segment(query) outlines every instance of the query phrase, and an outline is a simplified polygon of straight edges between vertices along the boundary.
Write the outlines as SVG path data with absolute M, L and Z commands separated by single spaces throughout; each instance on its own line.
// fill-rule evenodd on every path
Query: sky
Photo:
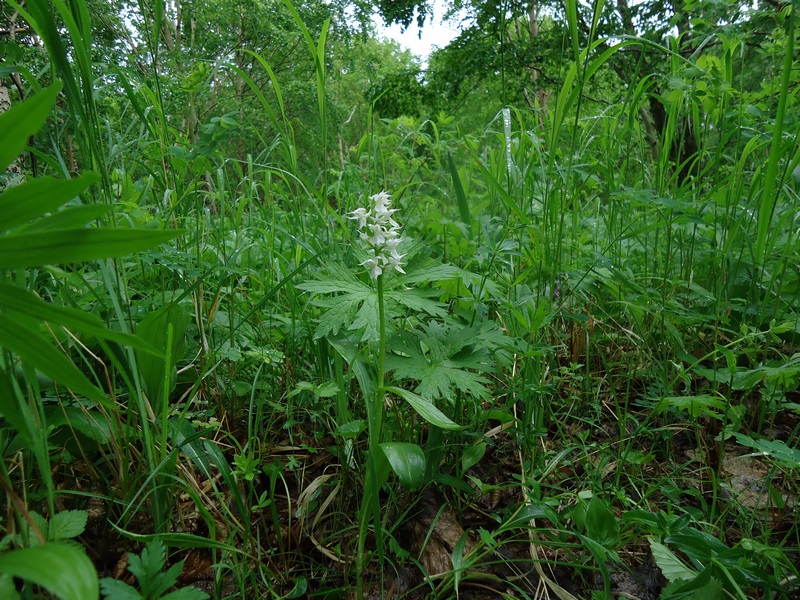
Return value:
M 378 27 L 378 33 L 390 39 L 396 40 L 403 48 L 408 49 L 422 60 L 424 66 L 433 49 L 444 47 L 460 33 L 457 23 L 444 22 L 444 16 L 446 5 L 445 0 L 433 0 L 433 16 L 427 19 L 421 33 L 415 21 L 402 34 L 400 25 L 396 24 L 387 28 L 381 17 L 376 16 L 375 21 Z

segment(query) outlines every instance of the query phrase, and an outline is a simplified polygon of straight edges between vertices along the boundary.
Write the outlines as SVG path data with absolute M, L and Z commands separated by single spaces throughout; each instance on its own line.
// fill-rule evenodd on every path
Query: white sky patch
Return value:
M 459 35 L 461 29 L 457 21 L 446 21 L 444 17 L 446 8 L 445 0 L 433 0 L 433 15 L 428 17 L 421 31 L 417 25 L 416 20 L 402 33 L 401 26 L 396 24 L 388 28 L 381 17 L 376 15 L 374 21 L 377 27 L 378 35 L 397 41 L 403 48 L 409 50 L 421 59 L 423 67 L 427 66 L 428 59 L 433 50 L 437 48 L 442 48 Z

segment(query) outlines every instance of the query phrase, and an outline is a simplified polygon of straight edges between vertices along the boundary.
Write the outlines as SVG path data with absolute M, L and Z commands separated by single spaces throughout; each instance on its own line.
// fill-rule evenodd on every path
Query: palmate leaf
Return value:
M 316 298 L 311 302 L 316 306 L 326 309 L 321 316 L 314 334 L 315 340 L 330 335 L 337 335 L 341 330 L 362 331 L 359 342 L 374 341 L 378 340 L 378 298 L 377 291 L 373 286 L 359 280 L 350 268 L 343 265 L 325 265 L 315 279 L 302 283 L 296 287 L 316 295 L 335 295 L 331 297 Z M 424 312 L 431 316 L 444 318 L 447 314 L 443 304 L 431 298 L 439 293 L 415 289 L 405 289 L 402 284 L 407 280 L 390 276 L 385 279 L 386 290 L 384 296 L 387 317 L 398 317 L 408 310 Z M 446 272 L 451 275 L 459 271 L 448 268 Z M 446 275 L 443 270 L 440 275 Z
M 426 398 L 444 398 L 451 400 L 455 390 L 482 398 L 488 398 L 488 392 L 484 384 L 488 383 L 487 379 L 474 371 L 485 373 L 495 370 L 493 360 L 487 348 L 475 344 L 480 341 L 480 329 L 473 327 L 463 327 L 456 325 L 442 325 L 432 321 L 418 336 L 405 333 L 390 341 L 389 348 L 393 352 L 386 360 L 387 370 L 393 370 L 396 378 L 418 380 L 416 393 Z

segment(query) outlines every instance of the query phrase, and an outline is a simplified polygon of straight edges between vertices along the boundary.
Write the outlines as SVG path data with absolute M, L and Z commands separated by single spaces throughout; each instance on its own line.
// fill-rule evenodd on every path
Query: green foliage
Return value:
M 86 513 L 55 510 L 89 498 L 109 511 L 80 541 L 89 545 L 105 519 L 132 538 L 155 530 L 164 544 L 212 551 L 215 597 L 342 597 L 388 594 L 456 596 L 472 583 L 513 596 L 591 597 L 611 597 L 619 591 L 612 570 L 643 564 L 643 538 L 669 585 L 639 590 L 639 596 L 674 598 L 779 596 L 796 575 L 797 411 L 800 275 L 797 269 L 798 223 L 795 18 L 790 8 L 700 1 L 674 7 L 658 3 L 455 3 L 466 17 L 460 37 L 430 57 L 427 68 L 393 43 L 370 39 L 369 5 L 332 2 L 162 2 L 35 1 L 0 7 L 17 39 L 0 43 L 13 108 L 0 118 L 0 162 L 20 164 L 27 181 L 0 194 L 0 441 L 4 449 L 0 481 L 19 515 L 4 544 L 22 546 L 1 556 L 48 547 L 90 582 L 85 560 L 72 553 Z M 390 190 L 406 231 L 397 265 L 370 278 L 372 256 L 349 226 L 357 200 L 380 189 Z M 200 597 L 196 589 L 170 591 L 183 565 L 168 567 L 165 548 L 152 541 L 130 564 L 142 590 L 108 579 L 102 589 L 110 598 Z M 16 572 L 57 595 L 68 586 L 14 563 L 0 579 L 0 596 L 14 597 Z M 425 15 L 428 7 L 409 2 L 378 7 L 400 23 Z
M 206 593 L 188 586 L 167 593 L 170 588 L 174 587 L 183 569 L 184 561 L 180 561 L 165 570 L 166 562 L 166 548 L 159 538 L 153 538 L 145 547 L 140 555 L 129 554 L 128 569 L 136 578 L 139 584 L 139 590 L 118 580 L 111 578 L 104 578 L 100 580 L 100 587 L 105 598 L 128 600 L 204 600 L 210 597 Z
M 431 321 L 419 332 L 404 331 L 389 343 L 389 349 L 395 353 L 387 358 L 387 369 L 393 371 L 396 378 L 417 380 L 416 393 L 429 399 L 444 398 L 454 403 L 454 392 L 458 391 L 479 398 L 488 398 L 489 392 L 485 386 L 490 380 L 471 371 L 486 373 L 495 370 L 490 351 L 482 341 L 479 328 L 454 325 L 444 325 Z
M 44 588 L 61 600 L 82 600 L 99 597 L 97 572 L 83 549 L 74 546 L 51 542 L 51 543 L 15 550 L 0 555 L 0 573 L 6 576 L 19 577 Z M 8 599 L 19 597 L 9 584 L 7 579 L 0 578 L 0 585 L 5 584 Z

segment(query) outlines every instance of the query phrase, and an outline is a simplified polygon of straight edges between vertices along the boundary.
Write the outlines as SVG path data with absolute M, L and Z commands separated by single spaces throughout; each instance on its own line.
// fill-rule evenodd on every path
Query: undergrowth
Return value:
M 268 58 L 257 56 L 273 95 L 258 97 L 273 132 L 258 155 L 225 156 L 225 142 L 248 125 L 229 115 L 210 118 L 200 139 L 192 140 L 175 124 L 151 78 L 117 70 L 114 82 L 98 80 L 75 15 L 59 3 L 57 15 L 38 9 L 26 13 L 48 49 L 52 78 L 63 82 L 63 119 L 53 109 L 57 88 L 26 80 L 30 95 L 0 129 L 0 158 L 10 165 L 34 132 L 41 170 L 55 177 L 4 188 L 0 203 L 10 216 L 0 228 L 0 299 L 2 484 L 7 502 L 0 566 L 2 597 L 34 597 L 38 585 L 60 598 L 114 597 L 213 598 L 508 597 L 644 597 L 787 598 L 798 592 L 798 345 L 798 153 L 793 45 L 785 41 L 775 57 L 784 75 L 773 99 L 748 96 L 735 76 L 738 41 L 719 36 L 723 50 L 712 64 L 659 47 L 670 64 L 667 124 L 657 146 L 672 148 L 686 116 L 704 115 L 694 130 L 698 150 L 681 164 L 667 150 L 657 154 L 637 117 L 650 101 L 648 81 L 603 105 L 582 96 L 582 89 L 618 52 L 648 43 L 630 38 L 604 49 L 593 41 L 577 55 L 559 93 L 535 111 L 504 107 L 481 131 L 465 131 L 449 116 L 382 120 L 370 112 L 366 135 L 308 167 Z M 321 148 L 327 149 L 325 28 L 313 34 L 287 1 L 314 64 Z M 67 135 L 76 147 L 83 176 L 75 176 L 53 151 Z M 132 123 L 119 128 L 106 101 L 111 91 Z M 69 53 L 58 39 L 56 22 L 69 23 Z M 32 209 L 14 214 L 27 188 Z M 369 223 L 363 211 L 382 209 L 389 214 Z M 58 533 L 67 514 L 82 523 Z M 716 89 L 714 111 L 703 93 Z

